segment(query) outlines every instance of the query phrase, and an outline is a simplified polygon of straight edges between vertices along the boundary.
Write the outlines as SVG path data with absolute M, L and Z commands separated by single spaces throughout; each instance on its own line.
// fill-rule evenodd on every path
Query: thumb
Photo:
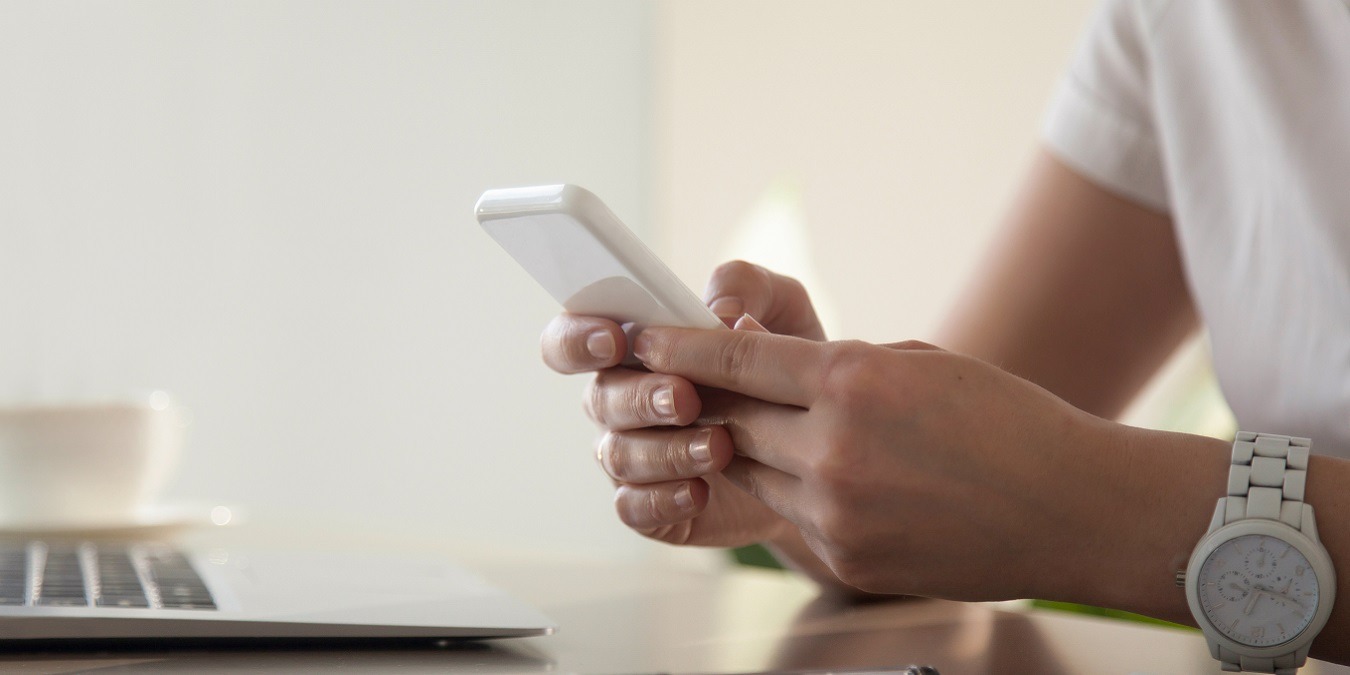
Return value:
M 710 280 L 704 296 L 712 311 L 730 325 L 742 315 L 748 313 L 762 319 L 765 324 L 773 326 L 772 332 L 797 336 L 820 341 L 825 337 L 805 289 L 797 280 L 744 261 L 732 261 L 719 266 Z

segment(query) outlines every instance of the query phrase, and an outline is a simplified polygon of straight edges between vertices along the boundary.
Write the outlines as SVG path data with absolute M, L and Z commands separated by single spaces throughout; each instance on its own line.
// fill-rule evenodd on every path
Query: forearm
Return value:
M 1071 540 L 1057 540 L 1066 550 L 1054 552 L 1061 573 L 1032 582 L 1037 597 L 1109 607 L 1193 625 L 1184 593 L 1174 584 L 1175 572 L 1185 567 L 1192 550 L 1207 530 L 1217 499 L 1224 496 L 1230 450 L 1226 442 L 1206 437 L 1142 429 L 1094 419 L 1086 436 L 1076 440 L 1086 447 L 1062 447 L 1061 470 L 1055 472 L 1054 482 L 1046 487 L 1047 498 L 1060 502 L 1055 512 L 1064 512 L 1066 533 L 1073 533 Z

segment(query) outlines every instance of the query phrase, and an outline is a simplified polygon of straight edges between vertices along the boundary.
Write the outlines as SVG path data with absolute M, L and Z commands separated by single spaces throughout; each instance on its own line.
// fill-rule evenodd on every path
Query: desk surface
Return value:
M 1218 673 L 1199 633 L 1028 608 L 1020 603 L 971 604 L 915 599 L 859 604 L 842 603 L 817 596 L 813 585 L 787 573 L 749 569 L 699 571 L 657 564 L 631 565 L 461 551 L 457 557 L 469 568 L 545 611 L 561 625 L 556 636 L 497 641 L 468 648 L 403 645 L 359 648 L 188 648 L 154 652 L 141 650 L 0 653 L 0 670 L 7 672 L 60 673 L 109 668 L 167 672 L 310 671 L 342 668 L 357 671 L 439 672 L 458 670 L 481 672 L 751 672 L 777 670 L 881 669 L 919 663 L 935 666 L 945 675 L 996 673 L 1080 674 L 1099 673 Z M 1350 668 L 1312 662 L 1302 673 L 1350 675 Z

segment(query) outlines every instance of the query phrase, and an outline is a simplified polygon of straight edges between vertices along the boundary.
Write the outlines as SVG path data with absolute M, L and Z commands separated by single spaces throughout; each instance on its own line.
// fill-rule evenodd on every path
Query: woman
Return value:
M 675 544 L 727 546 L 761 543 L 827 587 L 975 600 L 1036 597 L 1094 604 L 1195 624 L 1186 596 L 1172 581 L 1205 534 L 1218 498 L 1233 495 L 1230 443 L 1198 436 L 1137 429 L 1111 422 L 1178 345 L 1202 324 L 1210 332 L 1217 374 L 1242 428 L 1311 438 L 1316 455 L 1284 501 L 1314 506 L 1328 556 L 1339 570 L 1350 565 L 1350 502 L 1337 487 L 1350 482 L 1350 62 L 1350 6 L 1343 2 L 1108 1 L 1099 12 L 1050 110 L 1039 155 L 992 254 L 935 342 L 882 345 L 826 342 L 805 291 L 795 281 L 741 262 L 722 266 L 708 285 L 707 300 L 737 331 L 649 329 L 631 346 L 651 372 L 616 367 L 628 345 L 618 325 L 591 317 L 561 316 L 544 332 L 544 359 L 560 372 L 596 371 L 587 412 L 608 430 L 597 455 L 617 486 L 616 508 L 625 523 L 647 536 Z M 1350 601 L 1341 599 L 1313 647 L 1314 656 L 1350 660 Z M 1250 617 L 1262 604 L 1291 602 L 1286 589 L 1248 578 L 1240 605 Z M 1287 670 L 1297 654 L 1278 660 L 1228 654 L 1234 667 Z M 1259 487 L 1249 451 L 1250 488 Z

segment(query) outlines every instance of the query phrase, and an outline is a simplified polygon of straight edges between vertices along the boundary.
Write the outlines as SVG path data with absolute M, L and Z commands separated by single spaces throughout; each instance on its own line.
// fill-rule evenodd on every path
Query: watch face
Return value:
M 1216 629 L 1236 642 L 1253 647 L 1275 646 L 1291 640 L 1306 628 L 1316 613 L 1319 597 L 1318 580 L 1306 557 L 1290 543 L 1268 535 L 1253 534 L 1236 537 L 1218 546 L 1201 565 L 1198 581 L 1199 600 L 1205 614 Z

